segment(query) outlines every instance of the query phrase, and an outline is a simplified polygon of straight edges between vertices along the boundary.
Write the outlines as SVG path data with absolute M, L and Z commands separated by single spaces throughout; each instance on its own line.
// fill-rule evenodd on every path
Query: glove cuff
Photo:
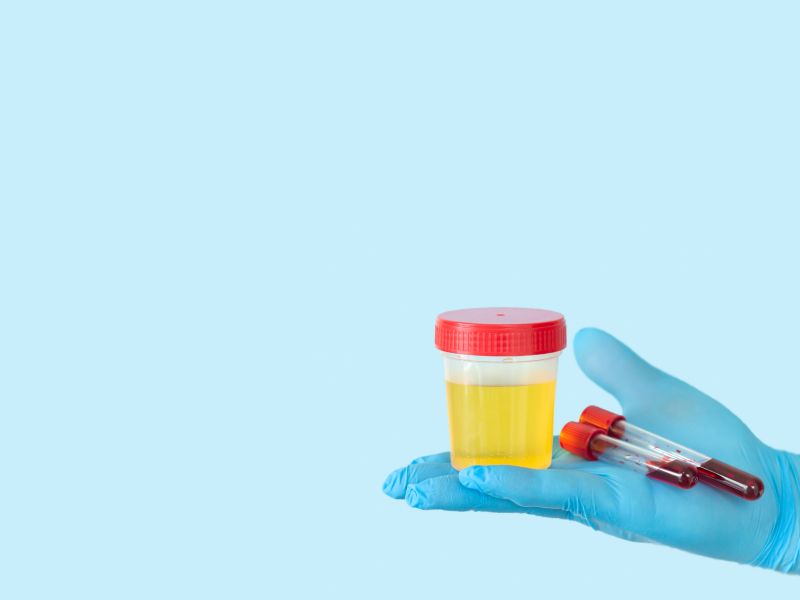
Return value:
M 776 451 L 777 466 L 774 484 L 778 499 L 779 513 L 778 519 L 764 547 L 752 564 L 786 573 L 800 574 L 800 455 L 795 455 L 788 452 Z

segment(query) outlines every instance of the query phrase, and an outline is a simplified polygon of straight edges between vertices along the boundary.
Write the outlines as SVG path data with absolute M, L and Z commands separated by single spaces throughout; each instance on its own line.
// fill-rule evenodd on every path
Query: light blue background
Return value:
M 440 360 L 432 345 L 434 317 L 444 309 L 488 305 L 542 306 L 564 312 L 572 334 L 587 324 L 607 328 L 655 363 L 727 403 L 769 444 L 798 451 L 798 244 L 798 13 L 796 2 L 626 2 L 426 2 L 8 3 L 0 11 L 0 194 L 2 463 L 0 593 L 3 598 L 529 598 L 593 592 L 613 579 L 655 598 L 675 598 L 671 581 L 699 596 L 796 595 L 798 579 L 650 545 L 627 544 L 574 524 L 523 516 L 415 511 L 379 491 L 385 474 L 416 456 L 446 449 L 447 430 Z M 569 348 L 562 361 L 556 419 L 558 427 L 589 403 L 615 404 L 579 373 Z

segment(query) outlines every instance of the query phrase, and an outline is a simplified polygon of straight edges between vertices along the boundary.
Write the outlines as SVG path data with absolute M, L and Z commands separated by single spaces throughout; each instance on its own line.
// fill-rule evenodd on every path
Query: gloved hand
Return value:
M 764 480 L 765 492 L 758 501 L 747 501 L 700 483 L 690 490 L 677 489 L 610 463 L 586 461 L 561 450 L 555 439 L 552 467 L 542 471 L 510 466 L 472 466 L 457 473 L 449 464 L 449 452 L 423 457 L 389 475 L 382 489 L 392 498 L 405 498 L 410 506 L 421 509 L 468 510 L 523 513 L 578 521 L 595 529 L 629 540 L 657 542 L 703 555 L 794 573 L 800 572 L 800 456 L 770 448 L 759 440 L 731 411 L 693 387 L 653 367 L 612 336 L 598 329 L 583 329 L 575 338 L 575 354 L 580 367 L 589 378 L 617 398 L 630 422 L 754 474 Z

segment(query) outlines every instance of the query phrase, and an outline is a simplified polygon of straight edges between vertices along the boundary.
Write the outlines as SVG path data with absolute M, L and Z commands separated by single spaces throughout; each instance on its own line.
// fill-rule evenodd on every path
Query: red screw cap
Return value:
M 624 416 L 601 408 L 597 406 L 591 405 L 584 409 L 579 418 L 579 422 L 586 424 L 602 429 L 604 432 L 608 432 L 609 428 L 618 421 L 625 420 Z
M 596 460 L 596 456 L 591 452 L 591 444 L 593 437 L 604 432 L 602 430 L 587 424 L 570 421 L 566 423 L 562 429 L 559 436 L 559 444 L 565 450 L 591 461 Z
M 563 350 L 566 346 L 566 326 L 564 317 L 559 313 L 543 309 L 490 307 L 458 310 L 446 312 L 439 315 L 436 321 L 435 334 L 435 346 L 445 352 L 459 354 L 486 356 L 523 356 L 553 353 Z

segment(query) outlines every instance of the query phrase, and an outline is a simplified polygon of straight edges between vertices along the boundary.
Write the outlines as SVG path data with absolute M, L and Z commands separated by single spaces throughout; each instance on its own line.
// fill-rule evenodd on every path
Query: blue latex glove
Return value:
M 690 490 L 680 490 L 610 463 L 586 461 L 562 451 L 555 440 L 552 467 L 545 471 L 508 466 L 470 467 L 457 473 L 449 464 L 449 452 L 422 457 L 388 475 L 383 488 L 386 494 L 419 509 L 470 510 L 523 513 L 574 520 L 596 529 L 628 540 L 657 542 L 703 555 L 794 573 L 800 572 L 800 456 L 766 446 L 727 408 L 689 385 L 649 365 L 615 338 L 598 329 L 584 329 L 575 336 L 575 353 L 580 367 L 588 377 L 619 400 L 628 421 L 761 477 L 766 488 L 761 499 L 750 502 L 699 483 Z

